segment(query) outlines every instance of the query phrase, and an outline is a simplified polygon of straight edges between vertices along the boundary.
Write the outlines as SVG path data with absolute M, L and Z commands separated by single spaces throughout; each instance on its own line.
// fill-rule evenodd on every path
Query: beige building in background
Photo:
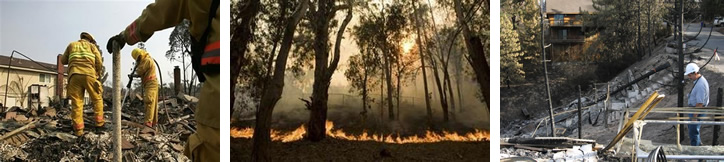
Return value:
M 0 58 L 0 103 L 9 108 L 14 106 L 27 107 L 32 104 L 34 108 L 38 103 L 42 106 L 48 106 L 52 99 L 64 98 L 65 94 L 63 85 L 66 85 L 67 75 L 67 67 L 59 66 L 55 64 L 40 62 L 35 62 L 22 58 L 18 55 L 14 55 L 11 61 L 9 56 L 2 55 Z M 58 82 L 59 67 L 63 75 L 63 82 Z M 7 87 L 7 99 L 5 97 Z M 59 87 L 58 83 L 63 83 Z M 61 95 L 56 94 L 60 91 Z M 9 63 L 12 66 L 8 67 Z

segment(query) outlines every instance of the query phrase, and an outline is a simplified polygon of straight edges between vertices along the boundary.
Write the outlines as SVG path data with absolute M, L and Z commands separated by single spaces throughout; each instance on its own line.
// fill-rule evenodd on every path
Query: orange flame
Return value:
M 357 141 L 371 141 L 400 144 L 409 143 L 428 143 L 446 141 L 489 141 L 490 137 L 489 132 L 482 131 L 477 129 L 473 132 L 464 134 L 459 134 L 455 132 L 451 132 L 443 131 L 441 134 L 430 131 L 426 131 L 425 136 L 414 136 L 404 137 L 389 135 L 385 136 L 376 134 L 370 135 L 365 131 L 360 135 L 349 135 L 340 129 L 332 131 L 334 124 L 330 121 L 326 121 L 326 135 L 333 138 Z M 303 125 L 295 130 L 287 133 L 283 133 L 275 130 L 271 130 L 271 137 L 272 141 L 291 142 L 302 139 L 306 132 L 305 126 Z M 230 132 L 232 138 L 253 138 L 254 128 L 232 128 Z

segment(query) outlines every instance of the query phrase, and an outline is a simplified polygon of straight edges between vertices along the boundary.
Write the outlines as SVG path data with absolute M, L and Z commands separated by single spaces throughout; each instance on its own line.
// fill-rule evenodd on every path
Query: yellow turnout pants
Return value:
M 71 101 L 71 116 L 73 123 L 73 127 L 76 132 L 76 135 L 82 135 L 84 127 L 83 112 L 83 102 L 86 90 L 91 101 L 93 105 L 93 109 L 95 113 L 95 126 L 100 126 L 104 125 L 103 104 L 101 95 L 102 91 L 102 87 L 99 81 L 94 77 L 86 75 L 79 74 L 75 74 L 70 77 L 67 88 L 67 94 Z
M 146 112 L 145 115 L 145 119 L 144 121 L 146 125 L 156 125 L 158 119 L 157 118 L 157 113 L 156 113 L 158 106 L 157 108 L 158 103 L 157 98 L 158 100 L 158 85 L 156 82 L 152 82 L 145 85 L 144 86 L 144 93 L 143 100 L 145 107 Z

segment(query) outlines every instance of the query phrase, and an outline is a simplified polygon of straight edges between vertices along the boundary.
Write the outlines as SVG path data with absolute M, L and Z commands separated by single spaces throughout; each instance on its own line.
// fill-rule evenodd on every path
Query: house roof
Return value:
M 592 0 L 546 0 L 546 13 L 556 13 L 563 14 L 580 13 L 580 11 L 586 11 L 593 12 L 597 11 L 593 8 L 593 4 Z
M 26 59 L 20 58 L 18 58 L 22 56 L 15 55 L 12 59 L 12 63 L 11 67 L 19 67 L 37 70 L 39 70 L 51 72 L 56 72 L 57 70 L 57 65 L 55 64 L 46 63 L 37 61 L 35 62 Z M 0 68 L 7 68 L 8 65 L 10 60 L 10 56 L 0 55 Z M 66 74 L 68 69 L 65 65 L 63 69 Z

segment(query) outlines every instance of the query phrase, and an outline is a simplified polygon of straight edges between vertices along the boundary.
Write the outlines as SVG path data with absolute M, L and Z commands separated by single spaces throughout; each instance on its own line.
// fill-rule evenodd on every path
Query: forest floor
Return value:
M 273 161 L 486 161 L 490 157 L 489 153 L 490 145 L 489 141 L 479 142 L 445 142 L 427 143 L 395 144 L 367 141 L 351 141 L 331 138 L 327 138 L 319 142 L 313 142 L 302 140 L 286 143 L 278 142 L 273 142 L 271 148 L 272 157 Z M 253 140 L 245 138 L 231 138 L 230 159 L 242 160 L 251 158 Z

